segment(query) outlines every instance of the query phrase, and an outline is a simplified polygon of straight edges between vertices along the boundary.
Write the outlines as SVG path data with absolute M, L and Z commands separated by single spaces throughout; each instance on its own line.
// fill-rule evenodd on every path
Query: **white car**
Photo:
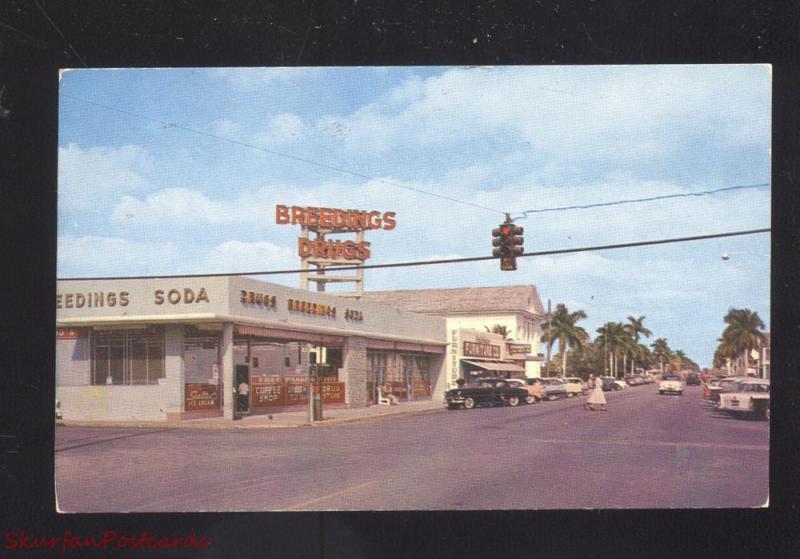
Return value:
M 617 385 L 617 389 L 619 390 L 623 390 L 629 387 L 629 385 L 624 380 L 620 379 L 615 379 L 613 384 Z
M 719 400 L 716 406 L 718 411 L 725 412 L 735 416 L 752 417 L 758 417 L 769 420 L 770 397 L 770 380 L 752 378 L 740 381 L 735 391 L 719 394 Z
M 563 385 L 567 392 L 567 397 L 579 396 L 583 394 L 583 389 L 580 378 L 570 377 L 565 377 L 561 378 Z
M 658 390 L 659 394 L 671 393 L 675 393 L 679 395 L 683 395 L 683 383 L 680 376 L 676 374 L 667 373 L 662 376 L 658 383 Z
M 562 379 L 567 386 L 568 393 L 573 391 L 576 395 L 579 394 L 586 394 L 588 391 L 588 386 L 587 382 L 578 377 L 565 377 Z M 578 392 L 577 387 L 581 390 Z

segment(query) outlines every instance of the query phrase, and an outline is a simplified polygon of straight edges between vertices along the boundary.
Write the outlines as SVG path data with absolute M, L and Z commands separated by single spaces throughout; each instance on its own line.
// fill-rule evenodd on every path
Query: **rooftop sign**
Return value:
M 356 232 L 374 229 L 392 230 L 396 227 L 395 212 L 388 212 L 353 210 L 346 210 L 330 208 L 276 205 L 276 223 L 280 225 L 286 224 L 299 225 L 312 228 L 329 229 L 333 232 Z M 298 255 L 302 258 L 307 257 L 352 260 L 367 260 L 371 255 L 368 241 L 328 241 L 320 239 L 312 240 L 301 236 L 298 240 Z

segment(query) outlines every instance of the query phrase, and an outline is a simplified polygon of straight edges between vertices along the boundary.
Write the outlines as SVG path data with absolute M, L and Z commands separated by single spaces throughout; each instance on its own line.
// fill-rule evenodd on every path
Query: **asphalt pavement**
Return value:
M 699 387 L 687 387 L 685 395 L 658 395 L 654 384 L 608 394 L 608 412 L 584 410 L 584 397 L 517 407 L 485 408 L 389 417 L 380 420 L 332 425 L 323 429 L 197 430 L 149 428 L 103 428 L 59 426 L 56 433 L 56 487 L 59 509 L 65 512 L 339 510 L 439 510 L 759 507 L 767 503 L 769 426 L 766 421 L 749 421 L 717 416 L 703 403 Z

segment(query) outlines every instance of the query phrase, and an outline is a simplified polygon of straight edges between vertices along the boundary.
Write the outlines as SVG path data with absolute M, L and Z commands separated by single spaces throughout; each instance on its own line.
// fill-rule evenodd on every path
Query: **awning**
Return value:
M 508 361 L 497 360 L 493 361 L 480 361 L 466 360 L 462 360 L 462 361 L 486 370 L 492 371 L 515 372 L 525 372 L 525 369 Z

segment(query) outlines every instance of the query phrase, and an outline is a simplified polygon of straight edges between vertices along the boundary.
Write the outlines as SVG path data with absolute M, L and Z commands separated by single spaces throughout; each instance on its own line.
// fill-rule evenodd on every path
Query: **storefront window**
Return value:
M 219 380 L 219 336 L 215 334 L 192 333 L 186 332 L 184 339 L 184 357 L 185 383 L 217 384 Z
M 92 384 L 99 385 L 113 384 L 118 385 L 155 384 L 165 376 L 164 363 L 164 350 L 163 329 L 157 328 L 143 330 L 97 331 L 93 337 L 93 353 Z

